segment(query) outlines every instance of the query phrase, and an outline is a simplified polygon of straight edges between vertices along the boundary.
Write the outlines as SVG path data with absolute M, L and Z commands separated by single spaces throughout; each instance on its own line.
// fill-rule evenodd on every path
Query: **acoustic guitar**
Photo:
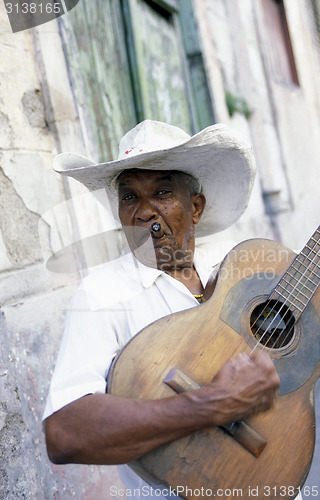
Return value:
M 260 239 L 248 240 L 235 247 L 225 258 L 220 266 L 212 296 L 203 305 L 167 316 L 146 327 L 129 342 L 116 358 L 108 376 L 108 393 L 129 398 L 153 399 L 165 397 L 209 383 L 226 361 L 235 353 L 244 352 L 250 353 L 255 349 L 265 349 L 273 359 L 281 381 L 279 396 L 274 407 L 268 411 L 222 427 L 206 428 L 148 453 L 129 465 L 151 485 L 170 485 L 181 497 L 189 499 L 217 497 L 222 498 L 250 498 L 287 499 L 296 497 L 303 485 L 312 461 L 315 434 L 314 387 L 320 373 L 320 296 L 318 287 L 320 282 L 320 226 L 298 255 L 276 242 Z M 315 485 L 304 493 L 311 498 L 320 495 Z

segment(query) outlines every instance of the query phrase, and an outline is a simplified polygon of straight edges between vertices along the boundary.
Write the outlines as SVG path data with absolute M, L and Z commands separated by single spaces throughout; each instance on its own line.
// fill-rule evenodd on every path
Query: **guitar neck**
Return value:
M 286 272 L 281 279 L 269 298 L 275 299 L 286 303 L 296 317 L 296 321 L 300 317 L 320 284 L 320 225 L 300 253 L 296 257 Z

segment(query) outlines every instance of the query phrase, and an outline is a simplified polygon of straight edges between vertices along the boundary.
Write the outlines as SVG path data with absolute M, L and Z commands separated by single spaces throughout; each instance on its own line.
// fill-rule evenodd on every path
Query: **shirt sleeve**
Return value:
M 66 405 L 86 395 L 96 393 L 106 393 L 106 377 L 112 360 L 119 349 L 118 334 L 120 328 L 118 315 L 109 310 L 89 308 L 91 302 L 86 290 L 80 287 L 74 294 L 67 316 L 65 329 L 57 361 L 51 382 L 43 416 L 43 420 Z

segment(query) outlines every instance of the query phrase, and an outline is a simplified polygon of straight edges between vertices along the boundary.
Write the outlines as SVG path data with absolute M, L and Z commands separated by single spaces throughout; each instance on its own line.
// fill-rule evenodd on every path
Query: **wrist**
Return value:
M 209 392 L 208 387 L 200 387 L 202 388 L 191 391 L 185 392 L 184 394 L 188 401 L 190 414 L 194 417 L 196 424 L 197 428 L 201 428 L 205 427 L 218 425 L 217 405 L 218 397 L 213 390 Z
M 227 406 L 222 402 L 225 401 L 225 396 L 216 388 L 210 388 L 207 386 L 202 387 L 202 388 L 184 393 L 188 399 L 190 407 L 191 414 L 195 416 L 198 428 L 202 428 L 210 426 L 219 426 L 229 420 L 226 414 L 223 410 Z

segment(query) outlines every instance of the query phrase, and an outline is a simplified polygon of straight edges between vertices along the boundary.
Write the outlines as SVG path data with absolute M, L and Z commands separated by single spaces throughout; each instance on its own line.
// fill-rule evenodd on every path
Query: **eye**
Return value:
M 126 193 L 128 194 L 124 194 L 121 198 L 121 201 L 125 201 L 124 202 L 133 200 L 136 197 L 135 194 L 131 193 Z
M 168 189 L 159 189 L 161 190 L 157 191 L 157 195 L 162 196 L 164 196 L 169 194 L 172 192 Z

